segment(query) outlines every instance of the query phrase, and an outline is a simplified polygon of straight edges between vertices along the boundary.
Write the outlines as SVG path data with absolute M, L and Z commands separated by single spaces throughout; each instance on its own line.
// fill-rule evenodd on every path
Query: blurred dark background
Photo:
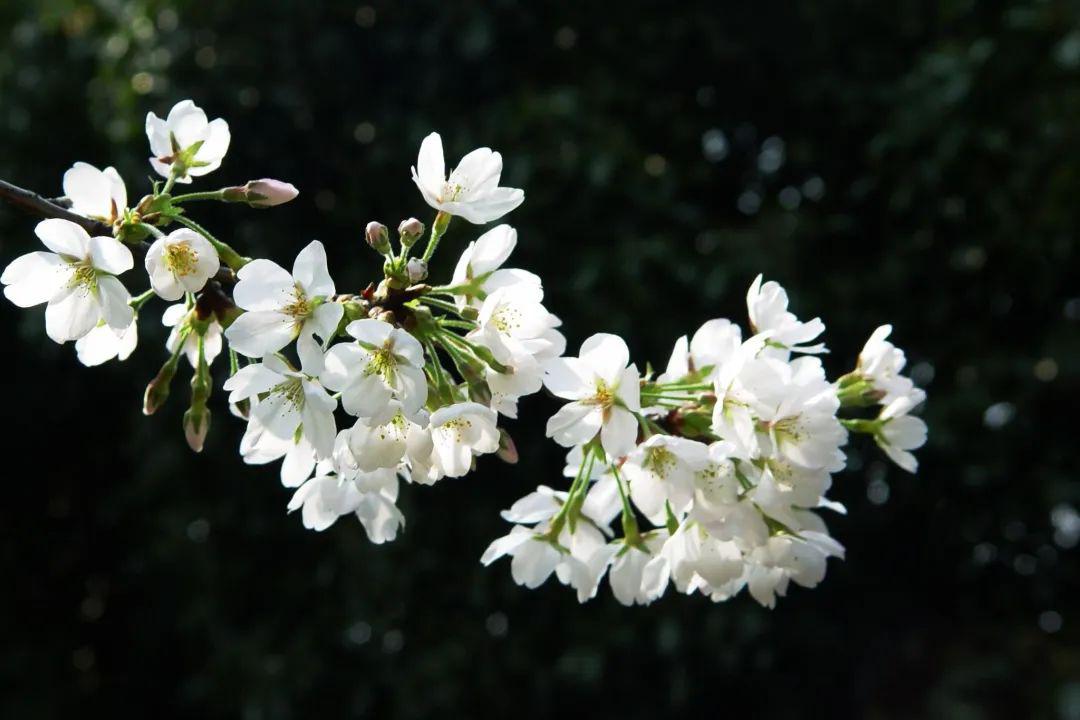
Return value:
M 313 237 L 326 243 L 339 289 L 360 289 L 379 269 L 360 236 L 367 220 L 431 219 L 407 172 L 425 133 L 441 131 L 450 164 L 474 146 L 491 145 L 506 157 L 505 184 L 525 188 L 528 202 L 509 217 L 522 239 L 512 263 L 540 273 L 572 346 L 601 329 L 626 335 L 637 360 L 664 364 L 674 338 L 716 315 L 744 321 L 743 293 L 757 271 L 788 286 L 797 314 L 826 320 L 830 373 L 844 373 L 873 327 L 891 321 L 917 381 L 928 389 L 931 436 L 914 478 L 884 463 L 875 449 L 857 441 L 832 494 L 851 511 L 829 523 L 849 552 L 815 591 L 796 588 L 770 612 L 743 595 L 724 605 L 672 593 L 650 608 L 621 608 L 607 589 L 583 607 L 557 583 L 532 592 L 514 586 L 506 562 L 483 570 L 478 556 L 506 527 L 497 512 L 539 483 L 561 484 L 562 453 L 542 433 L 556 403 L 540 395 L 522 402 L 523 421 L 510 424 L 524 461 L 512 469 L 489 456 L 465 479 L 402 489 L 408 529 L 394 544 L 374 547 L 348 517 L 322 535 L 304 530 L 272 468 L 247 468 L 235 453 L 242 426 L 215 395 L 213 433 L 202 456 L 188 451 L 181 432 L 186 365 L 167 408 L 150 419 L 140 413 L 141 390 L 165 357 L 153 303 L 133 359 L 91 370 L 44 337 L 42 314 L 3 303 L 6 489 L 0 517 L 0 554 L 9 586 L 0 596 L 0 716 L 15 718 L 98 716 L 301 718 L 547 717 L 560 712 L 629 718 L 739 712 L 754 717 L 1080 718 L 1076 405 L 1079 396 L 1080 6 L 1039 0 L 759 3 L 288 2 L 6 0 L 0 4 L 0 178 L 57 195 L 63 171 L 77 160 L 117 167 L 138 199 L 150 175 L 142 118 L 188 96 L 232 126 L 233 144 L 222 168 L 197 186 L 208 189 L 266 175 L 293 181 L 303 194 L 280 209 L 199 208 L 200 220 L 243 250 L 286 264 Z M 0 206 L 2 262 L 37 247 L 31 218 Z M 458 221 L 444 241 L 434 276 L 448 276 L 457 253 L 478 231 Z

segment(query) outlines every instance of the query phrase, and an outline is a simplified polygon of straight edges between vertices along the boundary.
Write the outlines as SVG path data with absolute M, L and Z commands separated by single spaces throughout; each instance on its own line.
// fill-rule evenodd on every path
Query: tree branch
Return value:
M 112 236 L 112 228 L 106 224 L 77 214 L 59 204 L 55 201 L 47 199 L 33 192 L 0 180 L 0 199 L 30 214 L 48 218 L 59 218 L 71 221 L 81 226 L 92 236 Z

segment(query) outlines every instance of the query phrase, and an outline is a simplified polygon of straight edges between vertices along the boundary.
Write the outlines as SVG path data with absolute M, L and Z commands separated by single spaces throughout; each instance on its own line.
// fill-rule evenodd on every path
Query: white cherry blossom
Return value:
M 718 600 L 725 599 L 735 594 L 742 586 L 740 581 L 745 569 L 744 556 L 735 543 L 713 537 L 699 523 L 685 522 L 664 542 L 662 547 L 648 563 L 643 573 L 643 591 L 650 596 L 660 596 L 669 582 L 673 583 L 678 591 L 686 593 L 701 592 Z
M 427 401 L 428 387 L 424 372 L 424 354 L 422 345 L 406 331 L 381 320 L 361 319 L 349 323 L 344 329 L 356 342 L 335 344 L 326 355 L 326 367 L 322 374 L 322 382 L 330 389 L 341 392 L 342 404 L 347 413 L 381 424 L 390 418 L 390 400 L 396 397 L 407 416 L 415 415 Z
M 227 122 L 220 118 L 209 122 L 205 112 L 190 100 L 183 100 L 174 105 L 164 120 L 151 112 L 147 114 L 145 127 L 152 154 L 150 162 L 155 171 L 160 175 L 167 178 L 175 172 L 177 183 L 190 183 L 192 178 L 206 175 L 219 167 L 228 149 L 231 138 Z
M 639 375 L 635 365 L 629 365 L 629 351 L 624 341 L 616 336 L 602 333 L 591 336 L 583 343 L 577 358 L 557 358 L 547 363 L 544 384 L 557 397 L 570 401 L 547 422 L 547 435 L 566 447 L 587 443 L 599 433 L 605 452 L 615 457 L 625 455 L 633 448 L 637 433 L 637 421 L 634 414 L 640 410 Z
M 79 361 L 84 365 L 89 367 L 100 365 L 114 358 L 124 362 L 136 348 L 138 339 L 137 324 L 137 318 L 133 317 L 131 323 L 123 330 L 118 332 L 103 321 L 85 335 L 75 341 L 75 347 Z
M 738 326 L 726 319 L 714 319 L 708 321 L 697 330 L 690 340 L 684 335 L 677 341 L 669 359 L 665 372 L 656 379 L 660 383 L 671 383 L 710 367 L 712 371 L 700 378 L 704 381 L 711 381 L 716 375 L 721 365 L 735 355 L 742 343 L 741 330 Z
M 806 468 L 824 468 L 833 473 L 843 468 L 844 456 L 840 448 L 846 441 L 847 433 L 836 417 L 839 405 L 835 390 L 825 379 L 823 367 L 817 358 L 801 357 L 789 363 L 770 357 L 760 357 L 745 364 L 738 375 L 732 395 L 748 408 L 756 424 L 758 445 L 762 456 L 769 456 L 775 452 Z M 714 431 L 723 438 L 734 442 L 740 439 L 732 435 L 726 418 L 722 416 L 719 401 L 714 416 Z
M 656 525 L 664 524 L 668 506 L 675 515 L 685 514 L 694 498 L 696 473 L 705 469 L 709 462 L 709 451 L 707 446 L 699 442 L 681 437 L 657 434 L 650 437 L 628 454 L 622 468 L 622 472 L 628 482 L 630 495 L 635 505 Z
M 398 491 L 397 477 L 392 470 L 379 470 L 374 472 L 345 475 L 335 474 L 329 467 L 320 467 L 322 471 L 298 488 L 288 504 L 289 513 L 300 509 L 303 523 L 306 528 L 318 531 L 326 530 L 344 515 L 354 514 L 362 524 L 370 541 L 376 544 L 393 541 L 406 520 L 395 504 Z
M 361 500 L 361 492 L 351 480 L 332 474 L 316 475 L 301 485 L 293 495 L 288 504 L 289 513 L 301 508 L 302 521 L 305 528 L 321 532 L 334 524 L 339 517 L 354 512 Z
M 516 523 L 507 535 L 492 542 L 483 554 L 481 561 L 485 566 L 506 555 L 512 556 L 511 573 L 515 583 L 533 589 L 540 586 L 554 573 L 561 583 L 573 587 L 577 592 L 579 602 L 584 602 L 594 596 L 608 559 L 603 552 L 605 545 L 603 534 L 585 517 L 571 528 L 567 521 L 562 524 L 555 542 L 549 536 L 552 532 L 551 521 L 559 512 L 567 499 L 567 493 L 554 491 L 546 486 L 540 486 L 536 491 L 515 502 L 513 506 L 502 513 L 502 518 Z
M 260 465 L 282 460 L 279 474 L 282 485 L 289 488 L 298 487 L 312 475 L 317 463 L 317 454 L 309 438 L 302 433 L 291 438 L 282 438 L 267 430 L 265 426 L 258 422 L 251 422 L 249 409 L 249 422 L 240 444 L 240 454 L 245 464 Z M 251 400 L 253 409 L 258 405 L 258 400 Z
M 882 325 L 875 330 L 867 341 L 858 357 L 856 372 L 872 384 L 873 388 L 881 395 L 880 400 L 881 405 L 888 405 L 898 398 L 914 394 L 917 403 L 921 398 L 911 379 L 900 374 L 906 363 L 905 353 L 887 340 L 892 331 L 892 325 Z
M 249 427 L 262 428 L 269 437 L 292 442 L 298 430 L 309 440 L 318 458 L 328 457 L 333 450 L 336 432 L 333 412 L 337 405 L 306 366 L 300 371 L 294 370 L 277 356 L 267 355 L 262 362 L 245 366 L 225 382 L 224 389 L 230 392 L 229 402 L 236 403 L 245 400 L 257 400 L 250 412 Z
M 882 410 L 878 418 L 881 423 L 880 429 L 875 433 L 875 441 L 894 463 L 906 471 L 913 473 L 918 469 L 918 461 L 910 451 L 923 447 L 927 438 L 927 425 L 922 419 L 908 414 L 921 398 L 905 395 L 895 399 Z
M 34 232 L 51 252 L 36 251 L 19 257 L 6 267 L 0 279 L 5 286 L 4 295 L 20 308 L 48 303 L 45 315 L 47 336 L 59 343 L 80 339 L 104 321 L 113 330 L 124 332 L 131 323 L 135 314 L 129 304 L 130 294 L 115 276 L 133 267 L 133 259 L 129 249 L 113 237 L 90 237 L 82 227 L 68 220 L 49 219 L 39 222 Z
M 926 443 L 927 426 L 911 413 L 926 397 L 904 371 L 906 355 L 888 340 L 892 326 L 880 325 L 864 346 L 853 371 L 830 383 L 816 353 L 826 353 L 821 319 L 799 320 L 783 287 L 758 275 L 746 296 L 750 335 L 728 320 L 715 317 L 677 340 L 662 374 L 639 373 L 622 338 L 601 332 L 586 339 L 576 357 L 566 358 L 560 320 L 545 307 L 543 282 L 531 272 L 505 266 L 517 245 L 517 232 L 506 223 L 490 228 L 463 250 L 448 284 L 429 279 L 439 266 L 430 260 L 453 215 L 475 224 L 491 223 L 522 204 L 523 191 L 501 186 L 502 157 L 486 147 L 470 152 L 447 174 L 441 139 L 434 132 L 423 140 L 411 179 L 437 214 L 427 246 L 416 249 L 425 227 L 413 217 L 399 224 L 396 245 L 382 223 L 370 222 L 364 236 L 384 262 L 380 285 L 338 296 L 321 242 L 313 241 L 299 252 L 290 271 L 266 259 L 250 260 L 204 232 L 183 228 L 153 240 L 143 260 L 152 290 L 133 300 L 116 276 L 134 265 L 130 248 L 114 237 L 89 237 L 84 226 L 102 223 L 128 242 L 139 221 L 164 223 L 198 207 L 182 202 L 211 199 L 265 209 L 297 197 L 294 185 L 269 178 L 179 198 L 173 187 L 218 169 L 231 141 L 228 126 L 185 99 L 163 119 L 147 114 L 152 166 L 163 178 L 135 208 L 128 208 L 127 188 L 115 169 L 76 162 L 64 174 L 63 187 L 75 221 L 45 220 L 35 230 L 47 249 L 17 258 L 0 275 L 6 297 L 22 308 L 46 303 L 46 331 L 57 343 L 74 340 L 78 360 L 87 366 L 129 357 L 138 343 L 137 314 L 153 293 L 176 303 L 163 312 L 171 356 L 147 388 L 143 412 L 152 413 L 165 401 L 180 352 L 195 369 L 184 427 L 189 444 L 200 449 L 209 423 L 210 375 L 204 370 L 230 342 L 229 408 L 248 423 L 238 448 L 245 464 L 279 463 L 281 485 L 293 490 L 287 506 L 310 529 L 323 532 L 344 516 L 354 515 L 373 544 L 394 540 L 406 523 L 397 503 L 401 481 L 421 487 L 471 472 L 479 455 L 497 453 L 507 463 L 517 462 L 517 449 L 498 416 L 517 417 L 519 399 L 544 387 L 566 402 L 547 423 L 546 433 L 567 449 L 565 492 L 541 485 L 501 514 L 513 526 L 483 552 L 483 565 L 509 555 L 513 581 L 533 589 L 554 576 L 583 602 L 595 596 L 605 575 L 618 603 L 646 606 L 671 589 L 724 602 L 744 589 L 767 608 L 794 583 L 813 588 L 825 577 L 828 559 L 845 554 L 817 510 L 847 511 L 827 496 L 850 432 L 870 434 L 888 457 L 910 473 L 919 465 L 911 452 Z M 236 283 L 220 283 L 232 306 L 208 283 L 222 269 L 218 249 L 237 271 Z M 339 432 L 335 415 L 339 396 L 352 424 Z M 880 404 L 877 419 L 847 412 Z M 289 364 L 294 340 L 300 369 Z M 347 309 L 350 321 L 335 345 Z
M 150 278 L 151 286 L 157 295 L 168 301 L 177 301 L 187 292 L 195 293 L 203 288 L 208 280 L 218 272 L 220 265 L 218 253 L 212 244 L 200 234 L 187 228 L 180 228 L 154 241 L 148 250 L 145 259 L 145 266 Z
M 233 350 L 250 357 L 258 357 L 279 351 L 296 338 L 298 353 L 312 357 L 320 353 L 313 335 L 328 339 L 335 332 L 343 314 L 343 307 L 338 303 L 325 301 L 335 293 L 335 285 L 328 272 L 325 250 L 321 242 L 313 241 L 297 255 L 291 274 L 272 261 L 259 258 L 244 265 L 237 274 L 238 282 L 233 292 L 234 303 L 245 311 L 224 332 Z
M 844 547 L 826 534 L 814 531 L 802 531 L 798 538 L 787 536 L 774 536 L 748 556 L 747 585 L 750 594 L 764 607 L 774 608 L 776 596 L 784 596 L 791 580 L 804 587 L 812 588 L 821 582 L 825 575 L 827 559 L 831 557 L 844 558 Z
M 660 595 L 646 584 L 644 573 L 650 561 L 662 547 L 667 535 L 665 528 L 644 534 L 641 539 L 641 545 L 631 544 L 623 539 L 611 542 L 597 552 L 590 564 L 599 564 L 607 567 L 609 583 L 614 596 L 623 605 L 648 605 Z
M 823 322 L 817 318 L 802 323 L 794 314 L 788 311 L 788 296 L 786 290 L 775 281 L 769 281 L 762 284 L 762 275 L 757 275 L 746 296 L 752 334 L 769 333 L 769 347 L 779 349 L 785 358 L 788 352 L 813 353 L 827 353 L 824 343 L 812 345 L 803 345 L 818 338 L 825 329 Z
M 539 302 L 539 286 L 521 285 L 501 287 L 486 297 L 477 317 L 478 328 L 467 335 L 468 339 L 490 350 L 497 361 L 509 368 L 509 372 L 500 372 L 488 367 L 485 378 L 492 393 L 492 408 L 509 417 L 517 417 L 517 399 L 536 392 L 542 387 L 545 361 L 558 356 L 565 344 L 557 329 L 561 322 Z
M 166 348 L 170 353 L 175 352 L 179 346 L 182 328 L 187 324 L 183 321 L 195 312 L 183 302 L 167 307 L 162 316 L 162 324 L 171 329 L 166 342 Z M 203 350 L 206 363 L 211 364 L 222 351 L 223 343 L 222 338 L 223 330 L 216 318 L 210 317 L 203 336 Z M 199 338 L 196 332 L 189 332 L 185 337 L 182 351 L 190 364 L 193 368 L 198 366 L 198 344 Z
M 419 418 L 407 417 L 400 402 L 396 400 L 390 400 L 385 414 L 390 414 L 389 419 L 381 423 L 376 423 L 360 418 L 349 431 L 348 439 L 349 447 L 359 470 L 369 472 L 382 468 L 396 468 L 405 458 L 410 432 L 422 429 L 426 424 L 426 414 L 421 412 Z M 415 422 L 418 418 L 422 423 Z
M 111 225 L 122 219 L 127 208 L 127 197 L 126 186 L 116 170 L 112 166 L 101 170 L 85 162 L 77 162 L 63 175 L 63 193 L 71 203 L 71 210 L 80 215 Z
M 454 271 L 450 285 L 460 289 L 454 297 L 459 307 L 470 305 L 479 308 L 485 296 L 502 287 L 531 286 L 540 291 L 541 279 L 533 273 L 517 268 L 501 268 L 517 244 L 517 231 L 509 225 L 501 224 L 489 230 L 467 246 L 460 257 Z
M 422 141 L 416 166 L 412 170 L 413 179 L 427 203 L 436 210 L 460 217 L 474 224 L 484 224 L 496 220 L 520 205 L 524 199 L 523 190 L 498 186 L 502 170 L 502 156 L 488 148 L 479 148 L 468 153 L 450 174 L 446 176 L 442 139 L 437 133 L 431 133 Z
M 462 402 L 441 408 L 432 413 L 430 420 L 430 429 L 432 445 L 432 458 L 442 475 L 449 477 L 460 477 L 469 472 L 474 456 L 496 452 L 499 445 L 499 435 L 496 412 L 475 402 Z

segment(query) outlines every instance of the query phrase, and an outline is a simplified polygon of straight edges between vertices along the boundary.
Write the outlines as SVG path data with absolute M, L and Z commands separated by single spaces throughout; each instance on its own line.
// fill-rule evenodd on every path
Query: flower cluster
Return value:
M 531 272 L 506 266 L 518 240 L 514 228 L 504 223 L 488 229 L 465 247 L 448 283 L 428 283 L 428 266 L 455 216 L 471 224 L 494 223 L 523 202 L 522 190 L 500 186 L 502 157 L 487 147 L 471 151 L 447 174 L 441 138 L 433 133 L 423 140 L 411 178 L 435 214 L 429 228 L 413 217 L 399 223 L 395 235 L 378 221 L 367 224 L 362 237 L 382 259 L 382 277 L 361 290 L 341 292 L 329 271 L 327 249 L 316 239 L 300 249 L 289 269 L 269 259 L 246 257 L 191 217 L 190 207 L 210 200 L 267 209 L 297 197 L 296 187 L 266 178 L 209 191 L 175 192 L 220 168 L 231 141 L 228 125 L 185 99 L 162 119 L 150 112 L 145 120 L 153 170 L 163 178 L 133 205 L 117 170 L 77 162 L 64 174 L 62 201 L 32 197 L 45 217 L 35 232 L 47 249 L 18 257 L 2 273 L 5 296 L 21 308 L 45 304 L 46 334 L 57 343 L 74 342 L 78 359 L 88 366 L 130 357 L 138 342 L 138 322 L 155 296 L 171 304 L 162 309 L 167 359 L 145 390 L 143 409 L 149 416 L 166 403 L 183 356 L 191 368 L 190 403 L 182 421 L 186 441 L 199 452 L 209 432 L 215 376 L 227 393 L 230 412 L 247 422 L 239 450 L 244 462 L 257 465 L 280 462 L 280 481 L 294 492 L 288 504 L 307 528 L 323 531 L 344 515 L 355 515 L 375 544 L 394 539 L 406 521 L 397 506 L 400 482 L 427 485 L 468 474 L 481 454 L 516 462 L 517 452 L 499 417 L 517 418 L 518 399 L 545 389 L 567 403 L 548 421 L 547 434 L 569 450 L 566 473 L 573 481 L 565 493 L 542 486 L 502 514 L 515 527 L 486 550 L 484 564 L 510 554 L 514 580 L 533 588 L 554 574 L 586 601 L 606 574 L 617 599 L 627 604 L 652 602 L 670 586 L 724 600 L 744 588 L 769 607 L 791 582 L 813 587 L 824 575 L 827 558 L 844 554 L 815 511 L 844 509 L 825 498 L 833 474 L 842 468 L 848 432 L 868 433 L 900 467 L 915 471 L 913 451 L 925 442 L 926 426 L 911 413 L 925 398 L 902 374 L 905 355 L 887 340 L 891 327 L 878 328 L 865 346 L 853 371 L 830 384 L 817 354 L 825 352 L 821 320 L 799 321 L 778 283 L 755 280 L 748 296 L 750 338 L 728 320 L 712 320 L 677 342 L 663 374 L 638 371 L 622 338 L 595 334 L 568 358 L 558 318 L 545 308 L 543 282 Z M 146 272 L 131 283 L 150 287 L 132 297 L 122 279 L 139 260 Z M 622 536 L 614 539 L 611 524 L 620 517 Z
M 423 485 L 468 474 L 476 456 L 495 453 L 511 463 L 516 457 L 512 440 L 499 426 L 499 416 L 516 417 L 518 398 L 541 390 L 546 361 L 560 356 L 565 348 L 558 318 L 544 308 L 541 279 L 525 270 L 504 267 L 518 240 L 510 225 L 496 225 L 467 246 L 448 284 L 428 285 L 427 266 L 455 215 L 475 224 L 493 222 L 522 203 L 523 191 L 499 186 L 502 156 L 486 148 L 473 150 L 447 176 L 439 134 L 424 138 L 412 178 L 436 214 L 424 245 L 425 226 L 413 217 L 400 223 L 395 244 L 387 227 L 373 221 L 364 232 L 366 243 L 383 257 L 383 279 L 357 292 L 339 292 L 329 271 L 325 247 L 317 240 L 300 250 L 289 270 L 270 260 L 246 258 L 189 216 L 188 207 L 198 201 L 240 202 L 259 209 L 279 205 L 298 195 L 293 185 L 268 178 L 210 191 L 175 193 L 173 189 L 219 169 L 230 144 L 229 125 L 186 100 L 176 104 L 164 120 L 150 112 L 145 120 L 152 168 L 165 180 L 130 208 L 126 186 L 116 171 L 78 162 L 64 175 L 63 187 L 68 216 L 41 221 L 35 231 L 48 250 L 19 257 L 2 274 L 5 296 L 23 308 L 47 302 L 46 331 L 59 344 L 74 340 L 79 360 L 88 365 L 129 357 L 137 343 L 137 319 L 153 296 L 174 303 L 163 310 L 162 322 L 171 328 L 167 343 L 168 360 L 146 389 L 144 411 L 151 415 L 166 401 L 182 355 L 192 367 L 191 403 L 184 417 L 184 433 L 193 450 L 202 449 L 210 425 L 211 365 L 226 348 L 230 366 L 223 382 L 231 411 L 248 422 L 239 450 L 244 461 L 255 465 L 281 461 L 280 482 L 295 491 L 288 509 L 301 510 L 304 526 L 322 531 L 342 515 L 356 514 L 374 543 L 392 539 L 404 521 L 396 506 L 399 478 Z M 136 255 L 143 259 L 149 290 L 133 298 L 119 277 L 134 267 Z
M 792 582 L 814 588 L 824 577 L 828 557 L 843 557 L 844 547 L 830 536 L 818 510 L 846 511 L 825 497 L 835 473 L 843 468 L 849 431 L 870 434 L 896 463 L 912 473 L 917 465 L 911 452 L 926 441 L 926 425 L 908 413 L 924 400 L 924 393 L 901 375 L 905 354 L 886 341 L 890 326 L 879 328 L 865 345 L 855 370 L 831 384 L 817 355 L 828 351 L 818 340 L 825 328 L 819 318 L 804 322 L 789 311 L 785 289 L 758 276 L 746 296 L 752 336 L 744 340 L 741 328 L 725 319 L 713 319 L 677 341 L 663 373 L 639 372 L 621 338 L 601 333 L 585 340 L 577 356 L 549 361 L 543 383 L 552 394 L 568 402 L 548 421 L 547 434 L 570 449 L 565 474 L 574 480 L 565 493 L 541 485 L 502 514 L 514 528 L 491 544 L 481 561 L 487 564 L 509 554 L 514 581 L 535 588 L 553 574 L 575 590 L 581 602 L 593 597 L 606 573 L 614 596 L 623 604 L 649 604 L 671 587 L 683 593 L 700 592 L 715 601 L 727 600 L 745 587 L 756 601 L 771 608 Z M 846 417 L 859 409 L 880 406 L 877 418 Z M 619 516 L 622 535 L 616 538 L 610 525 Z

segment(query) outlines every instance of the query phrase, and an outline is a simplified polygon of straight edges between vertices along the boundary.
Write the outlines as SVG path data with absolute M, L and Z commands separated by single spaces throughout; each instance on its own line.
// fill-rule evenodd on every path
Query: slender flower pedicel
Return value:
M 344 516 L 355 517 L 372 543 L 392 542 L 407 524 L 397 504 L 402 484 L 424 486 L 464 477 L 491 455 L 513 465 L 519 455 L 503 419 L 518 417 L 520 399 L 545 389 L 564 404 L 547 422 L 547 434 L 567 450 L 565 491 L 540 485 L 501 514 L 513 526 L 480 556 L 486 566 L 508 555 L 513 581 L 534 589 L 553 577 L 583 602 L 596 596 L 605 578 L 618 603 L 646 606 L 671 589 L 723 601 L 743 591 L 768 608 L 794 584 L 812 588 L 824 579 L 829 558 L 843 558 L 845 548 L 830 536 L 821 512 L 847 512 L 827 496 L 851 435 L 867 435 L 901 468 L 914 473 L 927 425 L 914 414 L 926 397 L 904 374 L 906 355 L 888 340 L 893 328 L 884 324 L 871 335 L 851 371 L 831 382 L 818 355 L 826 352 L 821 319 L 802 321 L 791 311 L 785 288 L 759 276 L 749 285 L 746 328 L 719 317 L 677 339 L 662 374 L 632 362 L 626 341 L 602 332 L 586 338 L 576 357 L 566 357 L 560 319 L 547 309 L 541 277 L 508 265 L 519 235 L 508 223 L 487 228 L 465 244 L 450 278 L 431 280 L 432 259 L 456 217 L 478 226 L 498 220 L 522 204 L 523 190 L 500 186 L 503 156 L 485 147 L 471 151 L 447 174 L 440 135 L 424 137 L 412 175 L 424 203 L 436 211 L 429 224 L 409 216 L 395 226 L 372 221 L 352 240 L 329 244 L 300 238 L 290 272 L 273 260 L 247 257 L 192 217 L 200 202 L 214 201 L 263 210 L 284 205 L 299 194 L 288 182 L 265 178 L 190 193 L 175 190 L 219 168 L 231 142 L 228 124 L 183 99 L 163 119 L 149 112 L 146 123 L 151 168 L 162 177 L 136 202 L 115 170 L 77 161 L 62 177 L 65 200 L 55 202 L 16 188 L 20 203 L 45 217 L 34 230 L 48 251 L 29 252 L 10 263 L 1 276 L 6 297 L 21 308 L 44 304 L 46 334 L 57 343 L 74 342 L 77 359 L 86 366 L 126 360 L 138 347 L 139 320 L 159 321 L 170 329 L 160 370 L 146 386 L 142 411 L 152 415 L 170 399 L 178 372 L 190 380 L 182 431 L 192 450 L 202 450 L 218 406 L 247 423 L 238 452 L 248 465 L 275 465 L 281 484 L 293 492 L 286 508 L 306 528 L 324 532 Z M 375 251 L 382 274 L 365 287 L 338 289 L 328 262 Z M 124 286 L 137 259 L 146 274 Z

